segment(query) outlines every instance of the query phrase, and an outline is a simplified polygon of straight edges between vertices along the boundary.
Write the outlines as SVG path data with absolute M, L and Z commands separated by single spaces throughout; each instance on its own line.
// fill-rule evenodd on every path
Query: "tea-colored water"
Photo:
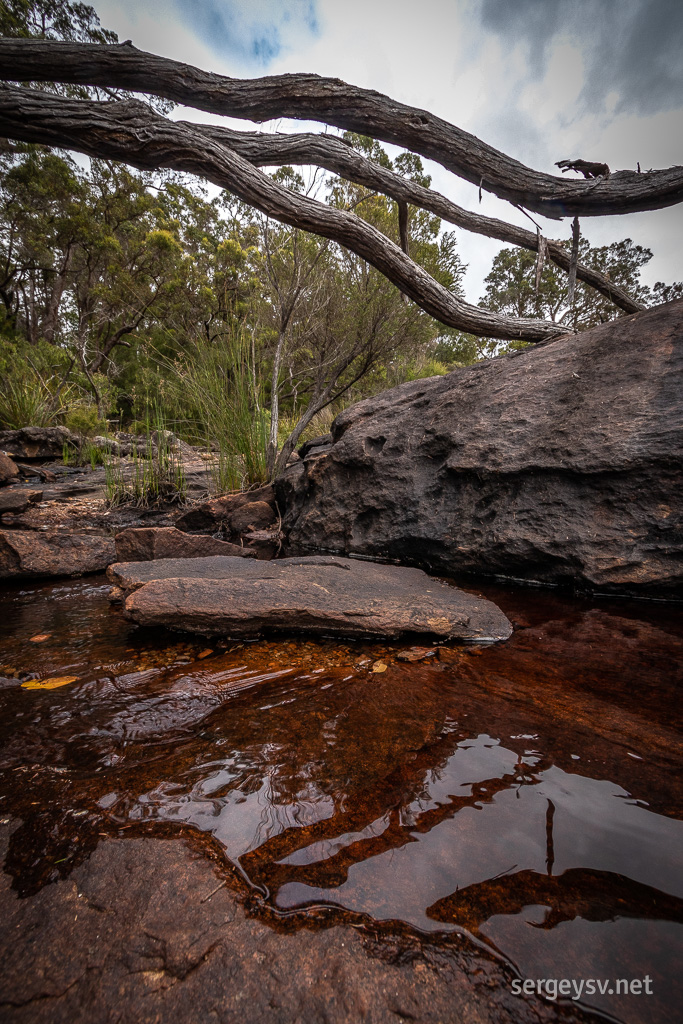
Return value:
M 517 626 L 510 642 L 486 647 L 440 646 L 435 657 L 409 664 L 396 657 L 411 644 L 346 643 L 287 638 L 254 642 L 214 642 L 133 628 L 108 601 L 105 581 L 93 580 L 7 588 L 0 599 L 0 676 L 77 677 L 54 690 L 27 689 L 8 679 L 0 693 L 0 811 L 22 822 L 13 834 L 5 867 L 24 898 L 73 869 L 104 836 L 154 833 L 204 836 L 206 855 L 223 862 L 225 877 L 266 920 L 293 925 L 329 914 L 451 942 L 455 932 L 513 965 L 521 978 L 651 978 L 652 995 L 592 995 L 582 1001 L 624 1021 L 671 1021 L 683 999 L 680 965 L 683 948 L 683 810 L 681 723 L 683 624 L 680 606 L 579 600 L 544 592 L 485 588 Z

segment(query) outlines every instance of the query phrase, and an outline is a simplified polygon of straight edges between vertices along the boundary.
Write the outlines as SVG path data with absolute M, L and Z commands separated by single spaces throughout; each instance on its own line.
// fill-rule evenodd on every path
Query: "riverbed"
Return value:
M 20 917 L 52 887 L 69 884 L 108 842 L 130 850 L 144 838 L 189 844 L 222 890 L 285 944 L 302 928 L 313 943 L 333 926 L 417 956 L 422 949 L 464 973 L 486 973 L 489 1003 L 500 995 L 500 1019 L 516 1018 L 508 993 L 533 978 L 534 994 L 528 993 L 529 1020 L 540 1006 L 547 1020 L 600 1013 L 623 1022 L 671 1021 L 683 1001 L 683 839 L 682 730 L 683 620 L 681 605 L 571 597 L 555 591 L 486 585 L 475 589 L 499 605 L 516 628 L 509 642 L 487 645 L 442 644 L 401 661 L 411 643 L 344 642 L 286 637 L 253 641 L 210 640 L 132 626 L 107 599 L 109 586 L 103 577 L 5 587 L 0 597 L 0 810 L 6 842 L 5 868 Z M 538 980 L 568 979 L 582 988 L 556 1001 L 538 992 Z M 11 997 L 7 1020 L 41 1019 L 30 1002 Z M 604 982 L 604 991 L 587 991 L 587 978 Z M 625 995 L 616 984 L 641 981 Z M 73 680 L 43 689 L 46 680 Z M 54 927 L 44 941 L 59 941 Z

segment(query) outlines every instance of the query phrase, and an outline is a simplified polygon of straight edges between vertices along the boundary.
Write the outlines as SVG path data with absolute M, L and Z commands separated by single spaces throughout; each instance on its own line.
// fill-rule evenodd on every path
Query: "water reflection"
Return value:
M 6 680 L 0 696 L 0 806 L 24 822 L 14 833 L 6 866 L 24 896 L 72 869 L 105 834 L 134 835 L 149 829 L 194 829 L 209 839 L 271 911 L 292 916 L 305 907 L 328 906 L 439 936 L 461 932 L 534 977 L 640 977 L 657 979 L 649 1004 L 598 996 L 590 1002 L 626 1020 L 664 1020 L 682 994 L 678 975 L 683 917 L 680 692 L 683 643 L 677 609 L 628 603 L 596 605 L 530 593 L 488 592 L 519 626 L 510 643 L 481 649 L 441 648 L 438 661 L 408 664 L 395 660 L 401 646 L 291 641 L 211 644 L 133 629 L 107 604 L 105 587 L 84 582 L 7 592 L 0 606 L 1 661 Z M 27 691 L 16 685 L 18 672 L 43 676 L 75 674 L 78 682 L 54 691 Z M 378 657 L 390 666 L 381 676 L 369 672 Z M 39 645 L 27 642 L 36 634 L 51 636 Z

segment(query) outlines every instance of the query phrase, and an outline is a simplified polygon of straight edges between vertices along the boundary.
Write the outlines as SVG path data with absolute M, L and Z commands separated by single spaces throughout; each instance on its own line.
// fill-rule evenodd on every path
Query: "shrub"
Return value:
M 86 438 L 106 432 L 106 421 L 99 419 L 97 407 L 93 405 L 91 406 L 77 406 L 72 409 L 66 414 L 64 422 L 66 427 L 82 438 Z

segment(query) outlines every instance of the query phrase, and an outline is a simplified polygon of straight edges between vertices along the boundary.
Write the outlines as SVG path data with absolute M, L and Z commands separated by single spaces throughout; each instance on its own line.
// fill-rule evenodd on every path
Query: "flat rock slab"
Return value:
M 328 635 L 397 637 L 408 633 L 472 641 L 507 639 L 513 628 L 498 606 L 427 576 L 422 570 L 327 556 L 314 556 L 262 562 L 218 556 L 210 558 L 169 559 L 150 562 L 117 564 L 109 568 L 108 577 L 126 593 L 125 616 L 141 625 L 160 626 L 212 635 L 256 635 L 266 632 L 302 632 Z
M 173 527 L 148 527 L 127 529 L 116 535 L 116 557 L 121 562 L 131 562 L 175 558 L 192 558 L 218 555 L 256 558 L 256 552 L 209 536 L 199 536 L 187 534 Z
M 26 510 L 29 505 L 42 500 L 43 492 L 31 490 L 24 488 L 9 488 L 0 492 L 0 514 L 9 513 L 17 514 Z
M 58 530 L 42 532 L 27 530 L 0 530 L 0 578 L 75 576 L 104 571 L 115 558 L 115 547 L 113 538 L 94 534 L 68 534 Z

